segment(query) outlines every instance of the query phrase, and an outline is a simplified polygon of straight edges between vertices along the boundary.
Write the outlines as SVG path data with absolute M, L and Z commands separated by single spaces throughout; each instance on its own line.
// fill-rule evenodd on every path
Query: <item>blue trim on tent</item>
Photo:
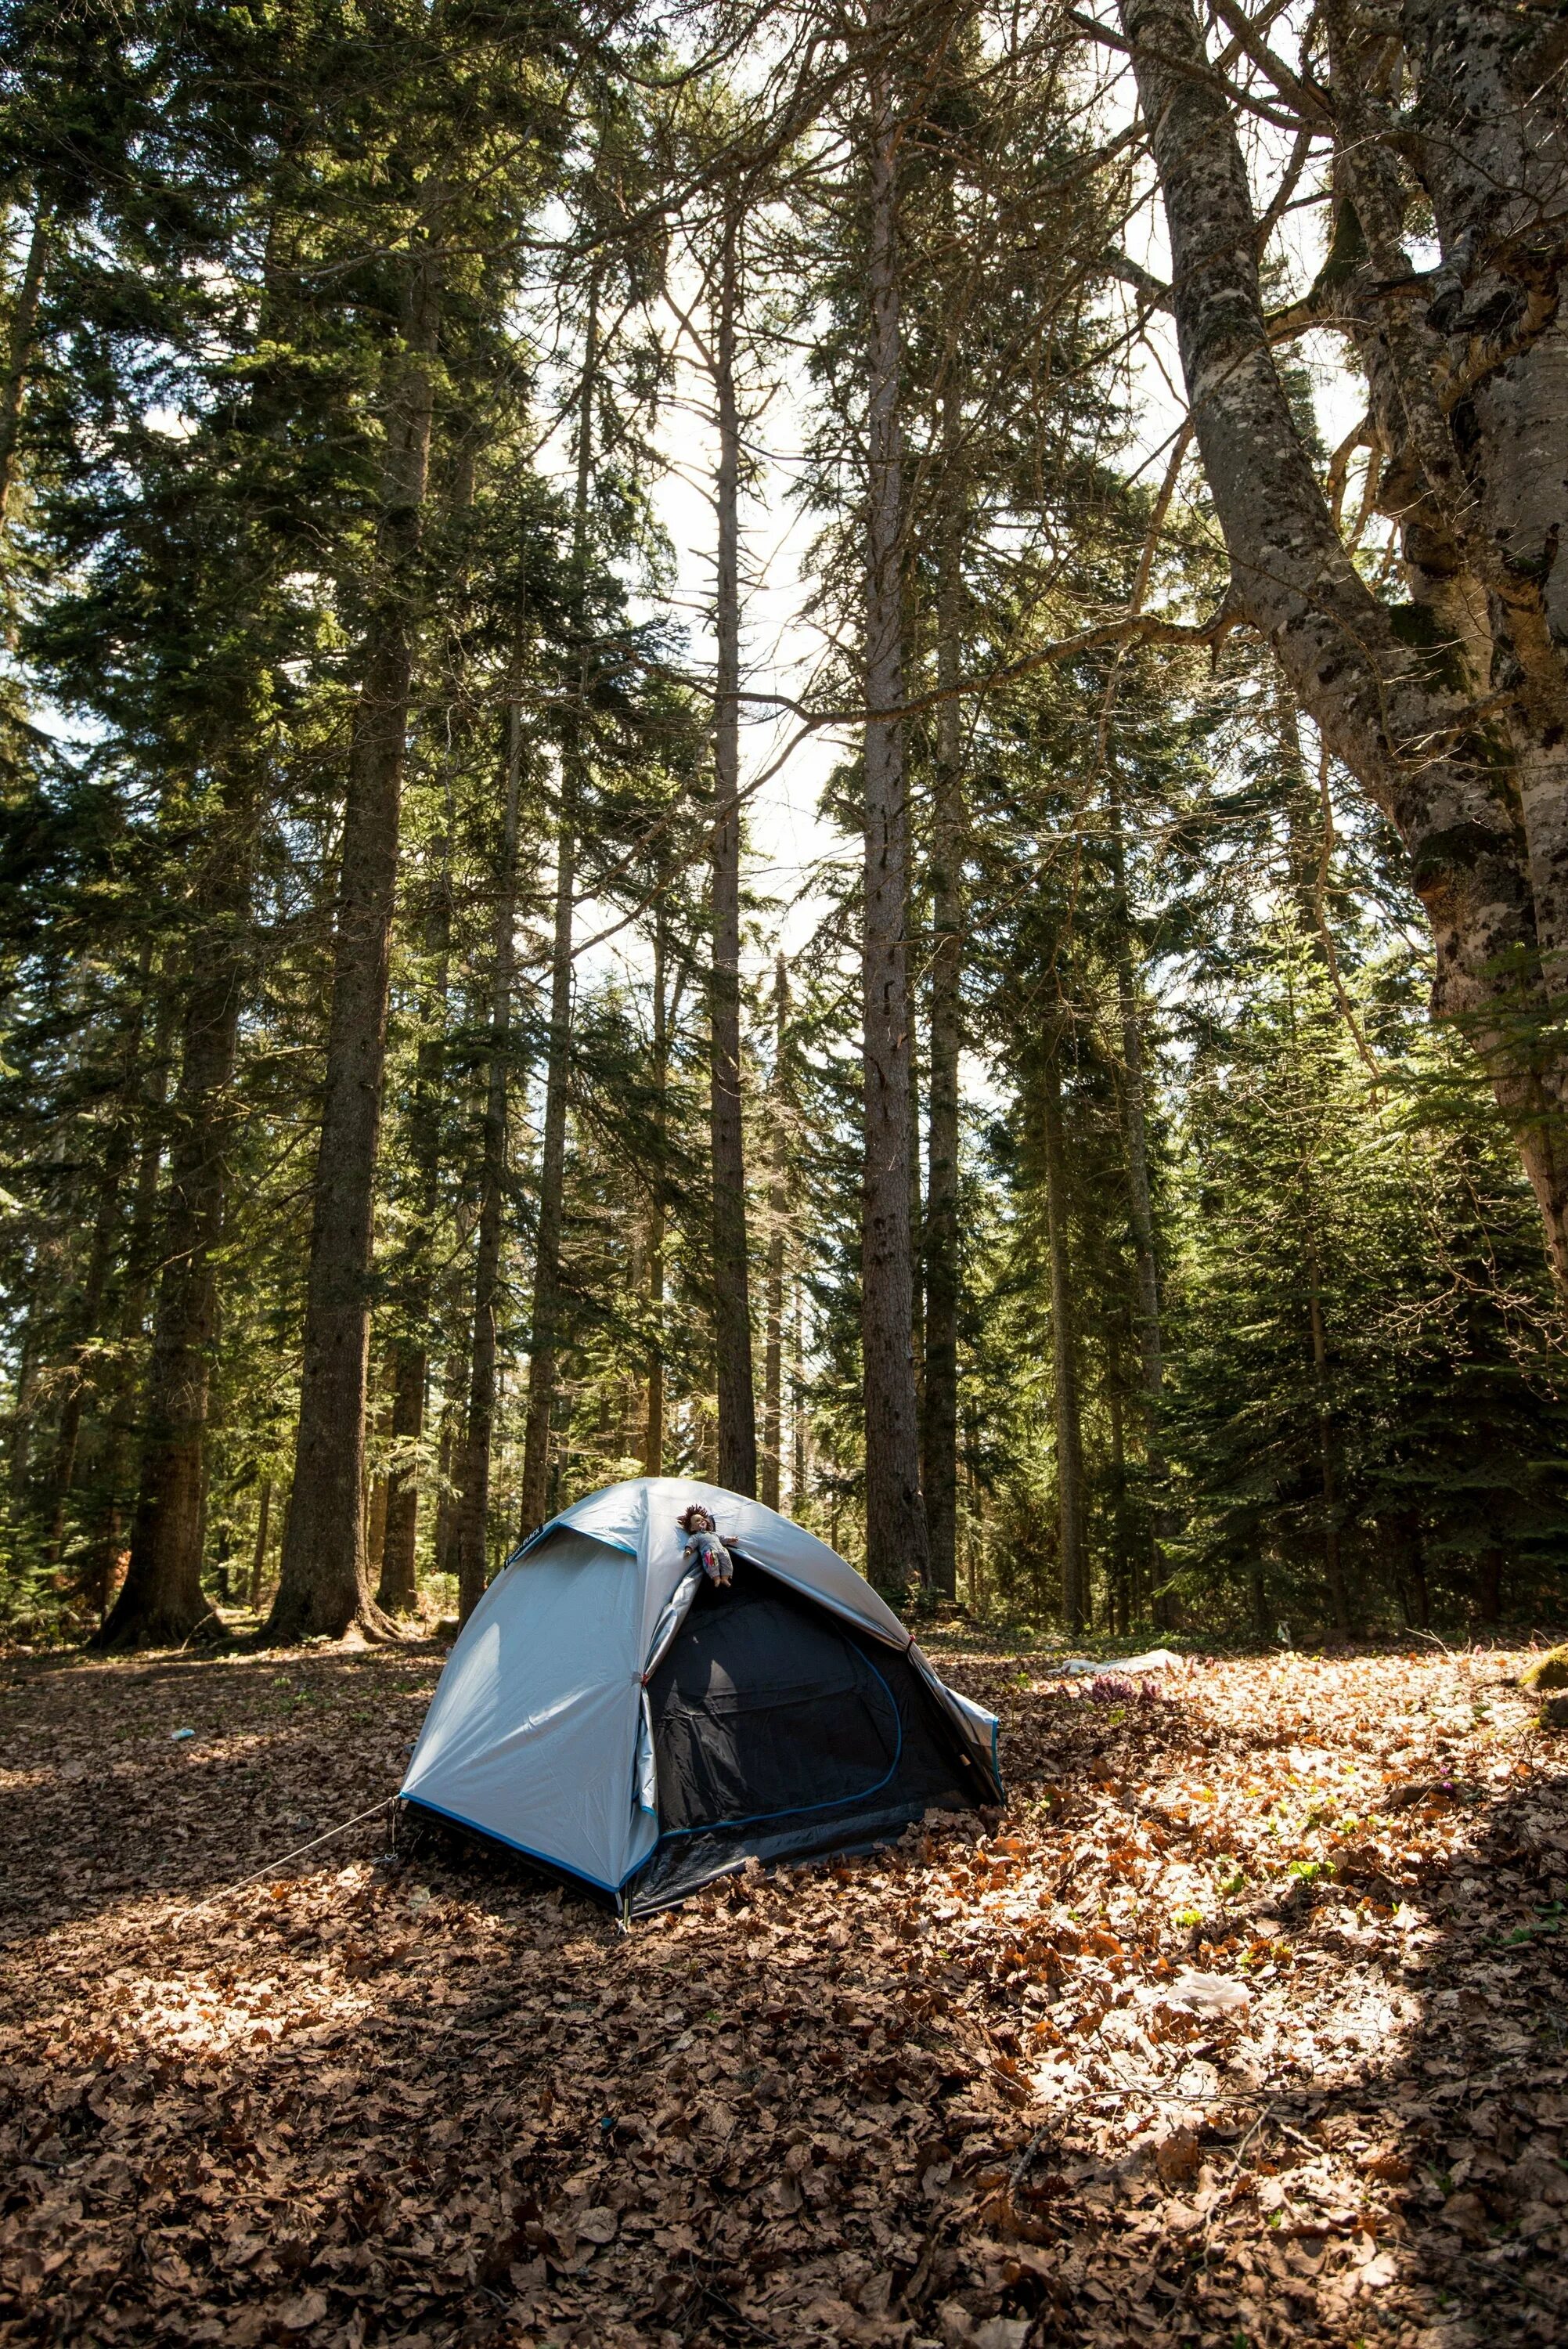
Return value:
M 883 1777 L 867 1788 L 829 1802 L 794 1806 L 779 1811 L 707 1822 L 685 1828 L 667 1831 L 659 1837 L 659 1844 L 683 1837 L 771 1822 L 775 1820 L 808 1815 L 865 1801 L 886 1786 L 895 1775 L 902 1758 L 903 1738 L 902 1716 L 892 1690 L 868 1657 L 861 1657 L 888 1696 L 897 1725 L 897 1743 L 892 1761 Z
M 608 1884 L 552 1856 L 539 1852 L 494 1828 L 452 1812 L 417 1795 L 399 1795 L 398 1799 L 500 1843 L 548 1868 L 569 1876 L 613 1898 L 645 1864 L 650 1853 L 638 1861 L 616 1885 Z

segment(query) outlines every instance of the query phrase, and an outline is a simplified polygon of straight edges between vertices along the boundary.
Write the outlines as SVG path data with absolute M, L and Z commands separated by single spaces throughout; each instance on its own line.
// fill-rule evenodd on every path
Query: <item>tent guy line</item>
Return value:
M 383 1798 L 369 1807 L 269 1862 L 249 1875 L 209 1896 L 203 1900 L 178 1913 L 170 1922 L 178 1925 L 288 1865 L 294 1859 L 373 1817 L 396 1804 L 398 1797 L 395 1794 Z

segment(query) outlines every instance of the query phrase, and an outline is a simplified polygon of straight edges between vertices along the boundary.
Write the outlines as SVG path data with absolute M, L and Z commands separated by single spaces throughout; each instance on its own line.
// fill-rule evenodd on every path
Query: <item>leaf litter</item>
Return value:
M 944 1673 L 1004 1716 L 1007 1812 L 928 1820 L 890 1850 L 776 1875 L 751 1868 L 626 1936 L 586 1901 L 468 1847 L 431 1842 L 388 1867 L 377 1819 L 281 1869 L 266 1864 L 391 1792 L 440 1664 L 429 1650 L 84 1662 L 15 1656 L 5 1663 L 6 1853 L 0 1919 L 0 2343 L 297 2343 L 304 2348 L 841 2343 L 934 2349 L 1190 2342 L 1215 2349 L 1315 2341 L 1456 2349 L 1488 2341 L 1556 2341 L 1568 2328 L 1568 2066 L 1560 1929 L 1568 1895 L 1568 1750 L 1514 1685 L 1522 1655 L 1288 1657 L 1176 1666 L 1165 1681 L 1068 1680 L 1036 1660 L 944 1642 Z

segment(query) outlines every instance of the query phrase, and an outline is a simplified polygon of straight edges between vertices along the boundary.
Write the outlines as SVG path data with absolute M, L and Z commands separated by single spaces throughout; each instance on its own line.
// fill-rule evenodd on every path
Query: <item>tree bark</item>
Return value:
M 369 1590 L 360 1497 L 363 1480 L 375 1179 L 386 1045 L 390 938 L 398 859 L 401 788 L 416 641 L 418 571 L 431 435 L 440 296 L 434 264 L 427 256 L 411 269 L 404 324 L 388 396 L 377 567 L 349 755 L 321 1134 L 316 1171 L 303 1356 L 300 1419 L 278 1590 L 265 1631 L 272 1642 L 341 1635 L 354 1620 L 390 1630 Z
M 377 1604 L 389 1615 L 411 1612 L 418 1599 L 417 1557 L 419 1485 L 418 1470 L 409 1455 L 422 1440 L 428 1380 L 428 1352 L 421 1335 L 408 1332 L 395 1345 L 391 1425 L 395 1458 L 389 1473 L 386 1525 Z
M 733 203 L 727 210 L 721 245 L 714 370 L 718 429 L 717 579 L 716 583 L 715 817 L 711 859 L 713 941 L 710 993 L 710 1100 L 715 1324 L 720 1485 L 749 1497 L 757 1493 L 758 1462 L 749 1286 L 740 1023 L 739 595 L 738 523 L 740 425 L 736 387 L 737 226 Z
M 1058 1030 L 1047 1052 L 1041 1072 L 1040 1094 L 1046 1179 L 1058 1505 L 1059 1565 L 1063 1621 L 1074 1636 L 1088 1627 L 1088 1582 L 1077 1335 L 1073 1304 L 1060 1065 L 1061 1036 Z
M 562 750 L 552 946 L 551 1006 L 530 1350 L 529 1390 L 521 1500 L 521 1529 L 526 1534 L 546 1520 L 551 1487 L 551 1434 L 562 1318 L 561 1260 L 568 1088 L 571 1056 L 573 957 L 572 948 L 577 824 L 586 736 L 586 701 L 592 669 L 586 626 L 588 500 L 593 462 L 593 403 L 598 361 L 599 277 L 595 271 L 590 281 L 577 437 L 573 555 L 583 642 L 579 676 L 579 706 L 569 720 Z
M 1568 942 L 1568 802 L 1560 776 L 1541 792 L 1515 760 L 1526 854 L 1516 836 L 1507 750 L 1427 647 L 1406 643 L 1346 554 L 1287 403 L 1264 325 L 1253 205 L 1237 131 L 1223 94 L 1209 75 L 1191 0 L 1121 0 L 1162 193 L 1172 256 L 1172 296 L 1184 377 L 1212 496 L 1231 558 L 1233 605 L 1271 643 L 1297 698 L 1330 746 L 1401 834 L 1431 926 L 1436 954 L 1435 1014 L 1461 1023 L 1484 1061 L 1536 1194 L 1559 1291 L 1568 1299 L 1568 1144 L 1563 1115 L 1568 1070 L 1561 1045 L 1543 1030 L 1563 982 L 1555 959 Z M 1518 62 L 1551 36 L 1536 20 L 1511 26 L 1466 0 L 1429 0 L 1407 12 L 1428 43 L 1419 115 L 1437 124 L 1420 152 L 1434 194 L 1457 313 L 1464 308 L 1466 236 L 1493 253 L 1507 206 L 1499 207 L 1477 120 L 1504 143 L 1505 89 L 1522 95 L 1497 63 L 1503 49 Z M 1556 327 L 1532 345 L 1528 393 L 1514 363 L 1490 367 L 1475 399 L 1510 447 L 1480 534 L 1509 538 L 1507 559 L 1543 574 L 1536 626 L 1561 656 L 1568 571 L 1555 523 L 1543 527 L 1541 494 L 1526 495 L 1533 467 L 1563 506 L 1563 468 L 1543 463 L 1545 417 L 1562 414 L 1561 336 Z M 1519 708 L 1544 707 L 1544 686 L 1524 679 Z M 1496 87 L 1497 106 L 1475 109 L 1469 94 Z
M 1113 761 L 1108 766 L 1107 823 L 1111 865 L 1119 1020 L 1122 1060 L 1120 1102 L 1135 1278 L 1134 1318 L 1140 1363 L 1145 1464 L 1151 1501 L 1148 1565 L 1156 1627 L 1170 1628 L 1170 1607 L 1161 1590 L 1162 1497 L 1168 1472 L 1163 1445 L 1163 1361 L 1161 1296 L 1149 1158 L 1145 1061 L 1141 1011 L 1132 954 L 1132 930 L 1119 778 Z
M 492 943 L 492 982 L 480 1197 L 475 1262 L 472 1363 L 458 1510 L 459 1619 L 465 1622 L 482 1595 L 487 1579 L 490 1477 L 496 1393 L 498 1308 L 501 1292 L 500 1262 L 508 1164 L 508 1126 L 511 1003 L 514 972 L 520 792 L 523 749 L 520 648 L 514 665 L 513 694 L 508 714 L 502 824 Z
M 920 1476 L 920 1435 L 913 1344 L 909 1070 L 912 1047 L 905 931 L 907 905 L 907 794 L 903 720 L 895 713 L 903 700 L 902 539 L 901 330 L 897 267 L 896 190 L 897 123 L 890 67 L 879 57 L 869 67 L 867 105 L 870 241 L 868 263 L 865 637 L 864 829 L 862 977 L 864 1140 L 861 1265 L 867 1575 L 890 1589 L 929 1581 L 929 1555 Z
M 764 1395 L 764 1433 L 761 1499 L 775 1511 L 781 1506 L 783 1338 L 786 1242 L 789 1206 L 787 1109 L 785 1061 L 789 998 L 786 961 L 781 954 L 777 959 L 775 994 L 775 1045 L 766 1302 L 766 1344 Z
M 52 223 L 47 208 L 40 202 L 36 210 L 22 275 L 14 309 L 4 372 L 0 377 L 0 527 L 4 523 L 15 479 L 23 406 L 47 260 Z
M 258 1497 L 258 1514 L 249 1587 L 249 1606 L 253 1612 L 259 1609 L 269 1540 L 272 1490 L 272 1480 L 264 1477 L 261 1480 Z
M 441 1113 L 452 919 L 451 861 L 453 824 L 449 773 L 447 821 L 436 847 L 435 884 L 425 909 L 423 941 L 428 972 L 408 1122 L 409 1172 L 415 1204 L 406 1247 L 406 1271 L 395 1292 L 397 1324 L 393 1341 L 392 1462 L 377 1604 L 391 1616 L 410 1613 L 418 1604 L 418 1549 L 420 1488 L 419 1454 L 424 1437 L 429 1383 L 429 1340 L 441 1176 Z
M 119 1228 L 124 1180 L 134 1143 L 135 1111 L 146 990 L 151 966 L 150 947 L 145 945 L 140 954 L 130 1012 L 121 1019 L 121 1077 L 115 1109 L 105 1135 L 86 1278 L 75 1319 L 79 1340 L 74 1373 L 62 1402 L 50 1478 L 52 1496 L 48 1541 L 49 1560 L 57 1566 L 64 1546 L 67 1513 L 74 1483 L 88 1383 L 87 1350 L 99 1336 L 106 1293 Z
M 205 841 L 183 970 L 180 1074 L 173 1101 L 168 1192 L 160 1221 L 161 1274 L 152 1346 L 142 1397 L 139 1484 L 125 1584 L 93 1643 L 105 1648 L 180 1644 L 211 1611 L 201 1588 L 206 1507 L 204 1457 L 218 1305 L 215 1257 L 222 1235 L 229 1158 L 236 1121 L 233 1084 L 240 1011 L 249 959 L 251 896 L 260 780 L 247 768 L 225 777 Z
M 575 864 L 574 811 L 563 777 L 557 855 L 550 1027 L 541 1155 L 539 1201 L 521 1524 L 528 1531 L 544 1522 L 548 1506 L 551 1424 L 555 1390 L 562 1304 L 561 1270 L 567 1097 L 571 1047 L 572 988 L 572 936 Z
M 805 1356 L 805 1322 L 803 1286 L 798 1274 L 794 1285 L 791 1339 L 790 1408 L 791 1422 L 791 1475 L 789 1502 L 790 1515 L 799 1520 L 810 1491 L 810 1428 L 806 1405 Z
M 960 419 L 957 398 L 950 389 L 943 401 L 944 511 L 939 558 L 936 683 L 947 695 L 937 710 L 931 864 L 933 932 L 930 977 L 926 1197 L 923 1240 L 925 1286 L 923 1465 L 932 1589 L 944 1599 L 955 1599 L 958 1401 L 960 1052 L 966 815 L 959 700 L 955 692 L 962 659 L 965 503 L 959 467 Z
M 653 1069 L 656 1152 L 648 1216 L 648 1295 L 652 1340 L 647 1373 L 643 1464 L 645 1475 L 658 1476 L 664 1474 L 665 1426 L 665 1372 L 663 1321 L 665 1298 L 666 1221 L 664 1151 L 668 1070 L 668 1009 L 666 989 L 667 917 L 662 891 L 655 909 L 653 981 Z
M 1326 1578 L 1335 1630 L 1343 1637 L 1349 1637 L 1352 1628 L 1341 1554 L 1332 1410 L 1327 1391 L 1327 1347 L 1317 1259 L 1315 1251 L 1310 1265 L 1309 1313 L 1317 1423 L 1319 1473 L 1322 1501 L 1322 1534 Z
M 135 1380 L 129 1366 L 142 1346 L 153 1279 L 157 1210 L 164 1156 L 171 1052 L 176 1022 L 175 987 L 157 989 L 153 1036 L 140 1107 L 141 1134 L 124 1254 L 125 1279 L 118 1319 L 119 1360 L 111 1368 L 101 1403 L 106 1436 L 99 1478 L 102 1508 L 91 1542 L 93 1580 L 106 1614 L 125 1559 L 125 1526 L 135 1501 L 132 1487 Z

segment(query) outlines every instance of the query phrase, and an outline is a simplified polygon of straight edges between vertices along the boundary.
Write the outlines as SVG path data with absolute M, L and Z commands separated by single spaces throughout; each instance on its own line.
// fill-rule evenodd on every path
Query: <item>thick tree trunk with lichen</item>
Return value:
M 401 790 L 415 647 L 415 604 L 432 422 L 439 292 L 433 262 L 411 269 L 404 328 L 388 396 L 377 579 L 364 641 L 364 666 L 349 752 L 321 1132 L 309 1264 L 299 1427 L 278 1589 L 265 1631 L 272 1641 L 342 1634 L 356 1619 L 388 1628 L 369 1590 L 362 1505 L 375 1176 L 386 1049 L 390 936 L 397 872 Z
M 1432 415 L 1452 441 L 1468 402 L 1480 453 L 1460 502 L 1483 502 L 1463 543 L 1490 542 L 1485 568 L 1511 573 L 1511 596 L 1489 586 L 1493 641 L 1524 671 L 1526 639 L 1536 667 L 1518 683 L 1508 741 L 1501 724 L 1478 716 L 1452 624 L 1411 627 L 1377 600 L 1350 563 L 1292 416 L 1269 346 L 1259 288 L 1255 218 L 1237 131 L 1222 91 L 1206 71 L 1202 35 L 1191 0 L 1123 0 L 1122 12 L 1161 187 L 1172 255 L 1172 300 L 1195 432 L 1232 564 L 1234 607 L 1270 640 L 1303 708 L 1403 838 L 1434 936 L 1436 1014 L 1460 1023 L 1483 1059 L 1536 1192 L 1558 1285 L 1568 1295 L 1568 1059 L 1547 1030 L 1561 996 L 1560 961 L 1568 948 L 1568 822 L 1547 709 L 1562 660 L 1568 559 L 1552 519 L 1568 502 L 1561 455 L 1541 465 L 1559 371 L 1555 243 L 1535 228 L 1544 194 L 1561 183 L 1561 104 L 1530 100 L 1527 88 L 1557 29 L 1502 19 L 1464 0 L 1411 0 L 1406 30 L 1420 66 L 1416 150 L 1438 214 L 1445 256 L 1429 320 L 1476 378 L 1428 397 L 1418 372 L 1434 363 L 1418 336 L 1379 320 L 1402 430 L 1423 490 L 1415 519 L 1453 520 L 1455 477 Z M 1517 295 L 1513 355 L 1460 332 L 1465 303 L 1510 273 Z M 1379 234 L 1377 121 L 1340 143 L 1341 180 Z M 1520 757 L 1521 725 L 1540 748 Z

